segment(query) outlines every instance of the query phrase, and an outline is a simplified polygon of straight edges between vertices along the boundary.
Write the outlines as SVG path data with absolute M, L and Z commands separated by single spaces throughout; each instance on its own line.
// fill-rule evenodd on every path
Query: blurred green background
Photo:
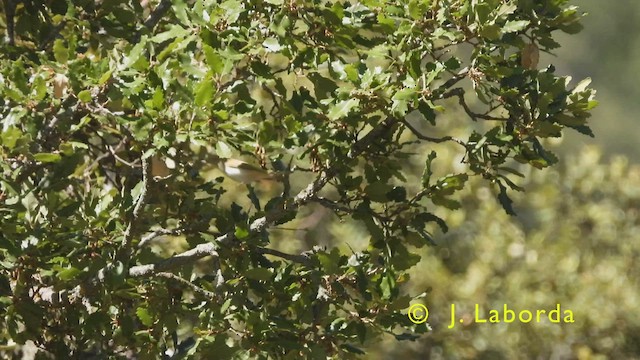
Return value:
M 585 144 L 596 144 L 603 150 L 606 158 L 616 154 L 625 154 L 633 163 L 638 163 L 640 158 L 638 143 L 640 128 L 638 113 L 640 109 L 640 89 L 638 85 L 640 62 L 640 2 L 633 0 L 611 1 L 587 0 L 572 1 L 580 10 L 589 13 L 583 20 L 584 30 L 576 35 L 561 34 L 557 39 L 562 47 L 556 51 L 556 56 L 541 56 L 541 65 L 551 62 L 557 67 L 558 73 L 571 75 L 576 82 L 585 77 L 593 78 L 592 86 L 598 91 L 597 100 L 601 103 L 593 112 L 591 126 L 597 138 L 593 139 L 573 133 L 568 135 L 562 147 L 563 153 L 580 151 L 581 146 Z

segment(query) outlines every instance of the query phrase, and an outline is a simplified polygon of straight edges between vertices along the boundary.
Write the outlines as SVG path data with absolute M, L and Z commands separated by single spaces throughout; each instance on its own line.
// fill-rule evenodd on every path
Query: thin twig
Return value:
M 145 19 L 144 25 L 148 30 L 152 30 L 169 9 L 171 6 L 171 0 L 162 0 L 159 5 L 155 8 L 146 20 Z
M 441 138 L 428 137 L 428 136 L 422 134 L 415 128 L 405 119 L 403 119 L 402 122 L 417 138 L 423 140 L 437 143 L 441 143 L 447 141 L 453 141 L 459 144 L 464 146 L 464 143 L 460 140 L 454 138 L 450 136 L 446 136 Z
M 142 158 L 142 190 L 134 206 L 131 218 L 129 221 L 125 230 L 121 247 L 119 251 L 119 259 L 129 260 L 131 256 L 131 240 L 134 234 L 137 221 L 144 206 L 146 204 L 149 192 L 149 175 L 150 170 L 148 158 Z
M 60 32 L 65 26 L 68 20 L 64 19 L 57 25 L 51 30 L 45 39 L 42 43 L 39 48 L 40 51 L 47 49 L 47 48 L 58 36 Z
M 339 211 L 350 214 L 354 212 L 354 210 L 346 206 L 343 206 L 335 202 L 330 200 L 323 197 L 316 197 L 311 200 L 325 207 L 335 211 Z
M 166 272 L 159 272 L 154 275 L 161 277 L 167 278 L 177 282 L 190 288 L 195 292 L 211 300 L 218 299 L 218 295 L 210 291 L 206 290 L 187 280 L 183 278 L 172 273 Z
M 311 262 L 310 258 L 304 255 L 298 255 L 285 253 L 274 249 L 269 248 L 259 247 L 258 251 L 260 254 L 276 256 L 293 262 L 298 263 L 309 266 Z
M 165 259 L 155 264 L 151 264 L 134 266 L 129 269 L 129 275 L 133 277 L 147 276 L 160 271 L 164 271 L 193 262 L 198 259 L 207 256 L 219 257 L 216 249 L 220 246 L 229 246 L 236 240 L 233 232 L 229 232 L 216 238 L 214 241 L 198 245 L 192 249 Z M 286 204 L 284 208 L 273 209 L 264 216 L 253 221 L 249 229 L 251 234 L 256 234 L 261 232 L 271 225 L 286 217 L 290 212 L 313 200 L 321 189 L 338 173 L 340 165 L 336 165 L 323 171 L 315 180 L 297 194 L 292 201 Z M 354 144 L 348 155 L 349 159 L 354 159 L 358 156 L 377 140 L 385 135 L 399 122 L 393 118 L 388 118 Z
M 491 116 L 486 114 L 479 114 L 472 111 L 466 103 L 464 99 L 464 92 L 462 88 L 455 88 L 445 93 L 440 96 L 441 99 L 454 97 L 458 97 L 459 103 L 463 108 L 467 114 L 471 119 L 475 121 L 478 119 L 489 120 L 504 121 L 508 121 L 508 118 L 504 118 Z
M 144 247 L 147 243 L 159 236 L 166 235 L 176 236 L 180 235 L 184 233 L 184 229 L 159 229 L 147 234 L 147 235 L 143 236 L 140 241 L 137 245 L 138 249 L 140 249 Z
M 162 0 L 151 13 L 148 18 L 144 22 L 144 27 L 138 30 L 135 35 L 132 41 L 134 43 L 138 43 L 142 35 L 144 28 L 148 31 L 152 31 L 161 19 L 171 7 L 171 0 Z
M 212 242 L 197 245 L 194 249 L 192 249 L 165 259 L 155 264 L 151 264 L 134 266 L 129 269 L 129 275 L 133 277 L 144 277 L 153 275 L 154 273 L 161 272 L 176 268 L 183 265 L 191 264 L 196 260 L 207 256 L 211 256 L 215 258 L 220 258 L 216 249 L 218 245 Z M 225 234 L 216 239 L 218 243 L 224 243 L 228 242 L 230 238 L 230 234 Z

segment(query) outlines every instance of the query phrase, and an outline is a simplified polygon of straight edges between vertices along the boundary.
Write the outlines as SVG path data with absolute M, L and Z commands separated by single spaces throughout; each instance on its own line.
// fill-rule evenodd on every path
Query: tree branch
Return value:
M 210 242 L 197 245 L 196 247 L 192 249 L 163 260 L 156 264 L 151 264 L 134 266 L 129 269 L 129 275 L 133 277 L 146 277 L 161 272 L 170 270 L 186 264 L 191 264 L 195 261 L 206 256 L 211 256 L 215 258 L 219 257 L 216 249 L 218 245 Z M 230 234 L 225 234 L 216 239 L 218 243 L 225 243 L 229 241 Z
M 278 257 L 297 263 L 309 266 L 311 262 L 309 257 L 304 255 L 297 255 L 285 253 L 274 249 L 269 248 L 259 247 L 258 250 L 259 253 L 265 255 L 270 255 Z
M 152 30 L 169 9 L 171 6 L 171 0 L 162 0 L 159 5 L 155 8 L 146 20 L 145 19 L 144 25 L 148 30 Z
M 491 116 L 486 114 L 482 114 L 474 113 L 469 107 L 466 103 L 464 99 L 464 92 L 462 88 L 455 88 L 445 93 L 440 96 L 441 99 L 454 97 L 458 97 L 459 104 L 461 105 L 467 114 L 472 120 L 476 121 L 477 119 L 490 120 L 504 121 L 508 121 L 508 118 L 503 118 Z
M 235 239 L 234 233 L 230 232 L 217 238 L 212 242 L 201 244 L 192 249 L 165 259 L 155 264 L 133 266 L 129 270 L 129 275 L 133 277 L 148 276 L 155 273 L 169 270 L 193 262 L 198 259 L 207 256 L 218 257 L 217 246 L 231 245 Z M 255 220 L 250 226 L 250 234 L 256 234 L 261 232 L 271 225 L 285 217 L 289 212 L 294 211 L 303 205 L 311 201 L 316 195 L 339 171 L 340 166 L 336 165 L 325 170 L 311 183 L 297 194 L 284 208 L 272 210 L 262 217 Z M 378 139 L 390 131 L 397 122 L 395 118 L 388 118 L 354 144 L 347 157 L 352 160 L 357 157 Z M 303 260 L 296 257 L 297 260 Z
M 160 229 L 152 232 L 142 237 L 140 241 L 137 245 L 138 249 L 140 249 L 144 247 L 148 242 L 154 239 L 159 236 L 166 235 L 171 235 L 175 236 L 180 235 L 184 233 L 185 229 Z
M 171 7 L 171 0 L 162 0 L 151 13 L 148 18 L 144 22 L 144 28 L 138 30 L 133 39 L 132 43 L 136 43 L 139 41 L 143 31 L 145 28 L 149 31 L 152 31 L 153 29 L 158 23 L 161 19 Z
M 157 272 L 155 276 L 167 278 L 177 282 L 188 287 L 197 293 L 203 296 L 208 299 L 213 300 L 218 298 L 217 294 L 210 291 L 206 290 L 187 280 L 179 276 L 172 273 L 166 272 Z
M 42 43 L 39 48 L 40 51 L 47 49 L 50 44 L 54 41 L 59 34 L 61 30 L 65 27 L 67 23 L 67 19 L 64 19 L 57 25 L 53 28 L 47 36 Z
M 459 144 L 464 146 L 464 143 L 460 140 L 454 138 L 450 136 L 446 136 L 441 138 L 435 138 L 426 136 L 422 134 L 407 121 L 408 120 L 403 119 L 402 122 L 417 138 L 423 140 L 437 143 L 441 143 L 447 141 L 453 141 Z
M 134 206 L 132 214 L 124 233 L 123 239 L 118 258 L 128 260 L 131 256 L 131 240 L 135 231 L 134 230 L 137 221 L 143 208 L 147 201 L 149 193 L 149 175 L 150 170 L 148 158 L 142 158 L 142 188 L 141 193 Z

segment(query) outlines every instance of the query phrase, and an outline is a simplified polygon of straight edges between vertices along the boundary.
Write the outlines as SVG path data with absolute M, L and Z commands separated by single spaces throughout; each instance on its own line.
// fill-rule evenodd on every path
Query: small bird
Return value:
M 234 159 L 228 159 L 217 157 L 211 159 L 212 162 L 216 162 L 219 169 L 228 177 L 233 180 L 241 183 L 248 184 L 264 180 L 273 180 L 274 176 L 263 169 L 240 160 Z

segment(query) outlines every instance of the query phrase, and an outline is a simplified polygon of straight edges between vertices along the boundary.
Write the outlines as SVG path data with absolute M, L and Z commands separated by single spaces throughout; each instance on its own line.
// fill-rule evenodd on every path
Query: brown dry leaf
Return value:
M 54 97 L 59 99 L 63 97 L 68 86 L 68 78 L 63 74 L 58 74 L 54 77 L 53 81 L 53 85 Z
M 524 68 L 531 69 L 536 69 L 539 61 L 539 49 L 535 43 L 531 43 L 526 45 L 522 50 L 521 57 L 521 64 Z

